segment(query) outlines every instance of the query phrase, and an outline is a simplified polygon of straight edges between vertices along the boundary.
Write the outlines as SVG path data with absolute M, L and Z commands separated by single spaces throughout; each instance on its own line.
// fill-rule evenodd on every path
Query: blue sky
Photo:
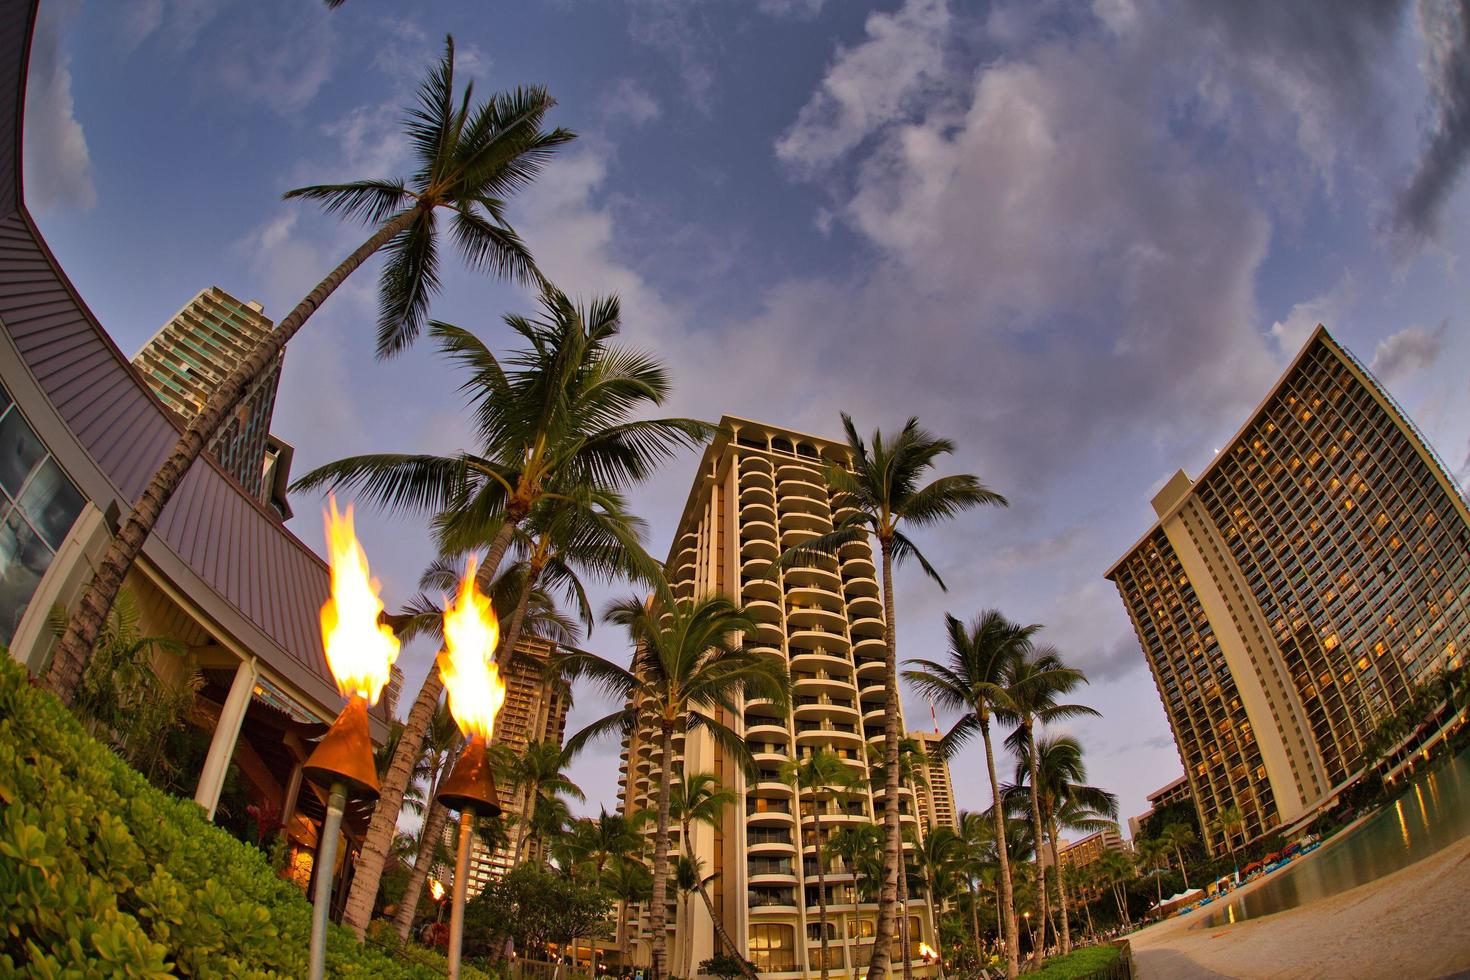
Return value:
M 1151 523 L 1150 496 L 1177 467 L 1194 474 L 1241 423 L 1319 320 L 1378 370 L 1464 484 L 1470 476 L 1470 336 L 1464 318 L 1470 201 L 1461 179 L 1470 143 L 1470 3 L 1465 0 L 1118 0 L 969 3 L 924 0 L 534 0 L 513 4 L 352 0 L 335 13 L 307 0 L 142 0 L 134 4 L 44 0 L 27 113 L 27 200 L 84 298 L 129 354 L 200 288 L 214 283 L 280 317 L 365 234 L 279 196 L 299 184 L 400 174 L 407 156 L 397 128 L 416 79 L 454 33 L 461 73 L 485 90 L 539 82 L 560 100 L 552 120 L 582 135 L 514 205 L 513 220 L 550 276 L 574 295 L 620 294 L 627 337 L 664 357 L 677 383 L 670 411 L 713 418 L 728 412 L 832 436 L 845 409 L 865 428 L 899 426 L 910 413 L 960 445 L 950 469 L 976 472 L 1013 502 L 920 539 L 951 587 L 946 595 L 909 570 L 898 578 L 900 657 L 940 654 L 943 611 L 967 617 L 989 606 L 1048 627 L 1044 635 L 1093 676 L 1084 698 L 1106 716 L 1071 726 L 1086 741 L 1093 780 L 1119 793 L 1125 818 L 1181 770 L 1166 721 L 1119 599 L 1101 574 Z M 388 363 L 373 360 L 374 270 L 350 280 L 289 347 L 274 428 L 297 447 L 297 470 L 364 451 L 458 449 L 467 433 L 451 373 L 425 343 Z M 408 597 L 430 552 L 421 522 L 372 516 L 358 522 L 391 605 Z M 432 314 L 503 342 L 500 314 L 530 309 L 526 293 L 452 267 Z M 663 555 L 694 471 L 691 454 L 632 495 Z M 578 761 L 574 772 L 593 802 L 613 803 L 617 747 L 605 745 Z M 989 805 L 978 752 L 953 764 L 961 806 Z M 292 529 L 320 548 L 319 500 L 299 495 Z M 422 679 L 431 651 L 412 647 L 403 656 L 411 690 Z M 588 645 L 620 656 L 621 636 L 599 627 Z M 585 692 L 572 724 L 604 707 Z M 911 723 L 927 724 L 928 706 L 908 701 Z

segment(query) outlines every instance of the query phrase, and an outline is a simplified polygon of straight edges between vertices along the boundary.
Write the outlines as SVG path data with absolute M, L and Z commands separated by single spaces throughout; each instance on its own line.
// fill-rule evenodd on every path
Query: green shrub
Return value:
M 31 686 L 27 672 L 0 649 L 0 927 L 0 975 L 30 977 L 303 977 L 307 972 L 311 906 L 293 886 L 275 876 L 264 854 L 207 822 L 195 803 L 162 794 L 111 751 L 93 739 L 53 696 Z M 409 964 L 359 945 L 348 930 L 332 926 L 327 947 L 330 976 L 410 978 L 443 976 L 443 958 L 424 950 Z
M 1036 980 L 1087 980 L 1102 971 L 1106 970 L 1118 961 L 1121 954 L 1119 948 L 1111 945 L 1099 945 L 1076 950 L 1066 956 L 1051 959 L 1038 971 L 1027 976 Z

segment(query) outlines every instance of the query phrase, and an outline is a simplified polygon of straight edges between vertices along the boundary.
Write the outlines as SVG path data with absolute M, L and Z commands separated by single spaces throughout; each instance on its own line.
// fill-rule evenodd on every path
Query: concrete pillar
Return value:
M 241 662 L 237 668 L 229 693 L 222 708 L 197 785 L 195 800 L 204 809 L 209 820 L 213 820 L 223 786 L 225 775 L 233 754 L 258 674 L 257 661 L 253 656 Z

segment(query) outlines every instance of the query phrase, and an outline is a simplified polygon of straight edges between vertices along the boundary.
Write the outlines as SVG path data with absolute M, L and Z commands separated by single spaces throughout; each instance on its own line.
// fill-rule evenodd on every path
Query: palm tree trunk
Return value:
M 629 946 L 628 909 L 629 903 L 626 898 L 621 898 L 619 904 L 618 930 L 617 937 L 619 946 L 620 972 L 629 966 L 630 953 Z
M 900 873 L 898 881 L 898 906 L 900 914 L 898 933 L 902 952 L 901 967 L 904 980 L 912 980 L 911 926 L 910 922 L 907 865 L 906 857 L 901 844 L 900 857 Z
M 433 861 L 433 856 L 441 841 L 449 810 L 435 800 L 432 793 L 428 796 L 430 801 L 419 840 L 414 865 L 394 919 L 394 924 L 400 938 L 407 940 L 426 879 Z
M 1071 952 L 1071 939 L 1068 900 L 1067 892 L 1062 880 L 1061 870 L 1057 845 L 1057 829 L 1055 821 L 1050 819 L 1048 829 L 1048 839 L 1051 858 L 1057 881 L 1061 915 L 1061 936 L 1062 946 L 1061 951 L 1064 956 Z
M 424 739 L 443 690 L 443 684 L 436 664 L 431 664 L 428 673 L 411 709 L 387 773 L 382 783 L 356 867 L 342 919 L 362 939 L 376 900 L 383 870 L 390 850 L 404 793 L 410 783 L 413 771 L 420 757 Z
M 829 980 L 829 948 L 827 914 L 825 872 L 823 860 L 820 813 L 818 809 L 819 801 L 813 799 L 814 845 L 814 854 L 816 862 L 819 890 L 818 897 L 822 963 L 820 975 L 822 980 Z
M 1176 845 L 1175 852 L 1179 865 L 1183 879 L 1185 891 L 1189 891 L 1190 887 L 1188 882 L 1187 873 L 1180 848 Z
M 701 882 L 698 890 L 703 902 L 712 921 L 716 935 L 720 942 L 727 952 L 739 962 L 742 974 L 752 980 L 759 980 L 759 976 L 750 966 L 746 957 L 742 954 L 716 914 L 712 901 L 708 894 L 705 883 Z
M 972 926 L 976 945 L 977 961 L 981 954 L 982 939 L 978 915 L 978 892 L 976 888 L 974 879 L 967 876 L 967 885 L 971 899 Z
M 518 830 L 518 838 L 515 851 L 515 859 L 514 863 L 517 867 L 528 858 L 527 851 L 530 840 L 535 806 L 538 801 L 539 789 L 539 782 L 529 782 L 523 797 L 521 817 L 521 824 Z
M 1089 934 L 1096 936 L 1096 931 L 1091 912 L 1091 905 L 1092 901 L 1089 895 L 1083 894 L 1084 907 L 1087 917 Z
M 890 947 L 895 931 L 902 844 L 899 811 L 900 774 L 899 767 L 899 719 L 900 705 L 896 661 L 895 603 L 893 594 L 891 541 L 880 538 L 885 613 L 885 763 L 884 820 L 885 834 L 884 877 L 880 893 L 873 954 L 866 980 L 885 980 L 889 969 Z
M 934 947 L 939 956 L 936 965 L 939 980 L 944 980 L 945 976 L 943 964 L 943 946 L 940 934 L 940 919 L 939 904 L 936 898 L 936 890 L 934 878 L 931 874 L 928 878 L 929 901 L 931 914 L 931 927 L 935 940 Z
M 95 643 L 126 577 L 164 510 L 224 419 L 241 403 L 251 387 L 308 319 L 351 273 L 413 222 L 419 211 L 416 206 L 392 218 L 344 260 L 287 315 L 216 388 L 198 414 L 192 418 L 111 541 L 59 640 L 46 676 L 46 684 L 65 703 L 71 703 Z
M 1001 878 L 1001 893 L 1003 900 L 1002 916 L 1006 942 L 1007 980 L 1014 980 L 1019 971 L 1017 924 L 1015 920 L 1013 890 L 1005 831 L 1003 810 L 990 735 L 989 717 L 980 720 L 988 773 L 993 796 L 993 813 Z
M 1042 859 L 1043 831 L 1039 800 L 1038 777 L 1038 760 L 1032 720 L 1027 718 L 1023 723 L 1026 733 L 1026 744 L 1030 777 L 1030 794 L 1032 810 L 1033 837 L 1036 842 L 1035 861 L 1040 916 L 1039 931 L 1040 939 L 1037 954 L 1038 963 L 1044 960 L 1049 909 L 1049 897 L 1046 887 L 1045 865 Z
M 662 724 L 662 761 L 660 777 L 660 797 L 655 839 L 655 848 L 650 917 L 652 959 L 649 980 L 666 980 L 669 948 L 666 924 L 666 904 L 669 873 L 669 849 L 670 793 L 673 771 L 673 740 L 674 728 L 673 723 L 665 720 Z

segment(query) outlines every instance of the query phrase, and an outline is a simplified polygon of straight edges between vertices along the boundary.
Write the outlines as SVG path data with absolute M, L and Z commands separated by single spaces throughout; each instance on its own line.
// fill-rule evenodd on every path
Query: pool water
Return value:
M 1359 827 L 1330 841 L 1308 859 L 1286 866 L 1250 893 L 1213 903 L 1214 910 L 1198 927 L 1213 927 L 1276 913 L 1345 891 L 1413 864 L 1470 834 L 1470 749 L 1446 765 L 1416 777 L 1396 800 Z

